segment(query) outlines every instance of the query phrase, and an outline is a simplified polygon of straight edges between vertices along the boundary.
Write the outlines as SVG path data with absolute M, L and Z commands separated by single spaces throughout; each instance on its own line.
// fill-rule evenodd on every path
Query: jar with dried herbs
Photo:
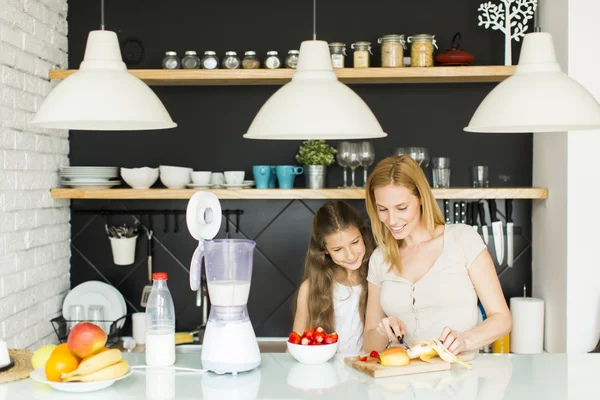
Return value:
M 264 64 L 266 68 L 272 69 L 276 69 L 280 67 L 281 65 L 281 61 L 278 55 L 278 51 L 268 51 L 267 53 L 267 57 Z
M 297 68 L 299 57 L 299 51 L 297 50 L 289 50 L 285 60 L 285 64 L 287 68 Z
M 184 58 L 182 60 L 182 68 L 187 69 L 195 69 L 200 68 L 200 58 L 197 56 L 196 51 L 186 51 L 185 54 Z
M 247 69 L 256 69 L 260 68 L 260 60 L 257 55 L 255 51 L 246 51 L 244 55 L 244 57 L 242 61 L 242 68 Z
M 411 67 L 434 67 L 434 47 L 437 48 L 436 42 L 434 38 L 436 36 L 429 34 L 417 34 L 407 38 L 408 43 L 411 43 Z
M 228 69 L 238 69 L 240 66 L 241 62 L 235 51 L 227 51 L 223 60 L 223 68 Z
M 219 64 L 219 58 L 216 56 L 216 52 L 212 51 L 204 51 L 204 56 L 201 61 L 201 65 L 203 69 L 217 69 Z
M 346 52 L 346 47 L 345 43 L 337 42 L 333 42 L 328 44 L 331 56 L 333 68 L 344 68 Z
M 176 52 L 174 51 L 166 51 L 165 56 L 162 61 L 162 68 L 165 69 L 177 69 L 181 68 L 181 61 Z
M 370 59 L 369 54 L 372 54 L 370 42 L 366 41 L 360 41 L 351 44 L 351 48 L 354 49 L 354 68 L 368 68 L 370 65 Z
M 403 59 L 405 54 L 403 52 L 406 48 L 404 35 L 400 34 L 388 34 L 378 39 L 378 43 L 382 44 L 381 49 L 381 67 L 404 67 Z

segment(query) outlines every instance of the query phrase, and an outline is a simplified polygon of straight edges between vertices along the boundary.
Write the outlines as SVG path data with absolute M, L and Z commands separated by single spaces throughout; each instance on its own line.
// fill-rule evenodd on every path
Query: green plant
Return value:
M 309 140 L 303 142 L 296 157 L 296 161 L 304 165 L 323 165 L 327 166 L 333 164 L 335 159 L 334 155 L 338 152 L 335 148 L 326 144 L 325 140 Z

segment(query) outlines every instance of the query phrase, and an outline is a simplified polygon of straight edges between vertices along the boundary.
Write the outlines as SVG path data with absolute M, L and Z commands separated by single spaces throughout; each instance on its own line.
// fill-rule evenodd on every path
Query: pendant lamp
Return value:
M 177 126 L 173 121 L 162 103 L 153 91 L 142 81 L 130 73 L 122 59 L 117 36 L 115 32 L 104 30 L 104 22 L 102 21 L 101 30 L 91 31 L 87 40 L 84 58 L 79 70 L 62 81 L 52 90 L 41 105 L 30 124 L 41 128 L 110 131 L 149 130 L 173 128 Z M 104 19 L 104 6 L 102 1 L 102 20 Z
M 563 72 L 556 58 L 552 36 L 548 33 L 540 32 L 536 25 L 536 32 L 525 34 L 518 64 L 513 75 L 496 86 L 484 99 L 477 109 L 465 130 L 469 132 L 500 133 L 554 132 L 596 129 L 600 129 L 600 105 L 593 95 L 580 84 Z M 536 18 L 539 11 L 539 5 L 536 11 Z
M 316 40 L 316 33 L 313 33 L 313 40 L 301 42 L 298 66 L 291 80 L 271 96 L 258 112 L 244 137 L 248 139 L 279 140 L 298 140 L 321 139 L 330 140 L 341 139 L 373 139 L 387 136 L 369 107 L 354 91 L 339 81 L 333 70 L 329 48 L 326 41 Z M 316 0 L 313 9 L 313 18 L 315 18 Z

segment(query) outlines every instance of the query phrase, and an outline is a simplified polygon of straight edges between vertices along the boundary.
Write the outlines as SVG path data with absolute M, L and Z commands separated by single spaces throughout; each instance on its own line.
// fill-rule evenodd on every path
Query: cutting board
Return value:
M 448 370 L 451 368 L 451 364 L 444 361 L 438 357 L 433 357 L 430 364 L 418 359 L 411 360 L 410 364 L 405 366 L 382 366 L 377 359 L 369 357 L 366 361 L 360 361 L 356 355 L 352 357 L 347 357 L 343 360 L 346 364 L 374 378 L 398 376 Z M 466 353 L 458 356 L 462 361 L 467 362 L 475 358 L 475 353 Z M 459 368 L 465 368 L 461 366 Z

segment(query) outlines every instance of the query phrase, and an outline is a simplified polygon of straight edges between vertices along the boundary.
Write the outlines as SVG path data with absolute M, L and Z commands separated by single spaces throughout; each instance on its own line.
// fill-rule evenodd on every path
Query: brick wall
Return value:
M 57 340 L 49 320 L 60 313 L 63 299 L 70 285 L 69 265 L 70 249 L 69 201 L 51 199 L 49 189 L 58 185 L 58 168 L 68 164 L 68 131 L 47 131 L 28 127 L 28 123 L 43 100 L 53 87 L 48 78 L 48 71 L 54 66 L 65 68 L 67 64 L 67 0 L 0 0 L 0 334 L 11 348 L 35 348 Z

